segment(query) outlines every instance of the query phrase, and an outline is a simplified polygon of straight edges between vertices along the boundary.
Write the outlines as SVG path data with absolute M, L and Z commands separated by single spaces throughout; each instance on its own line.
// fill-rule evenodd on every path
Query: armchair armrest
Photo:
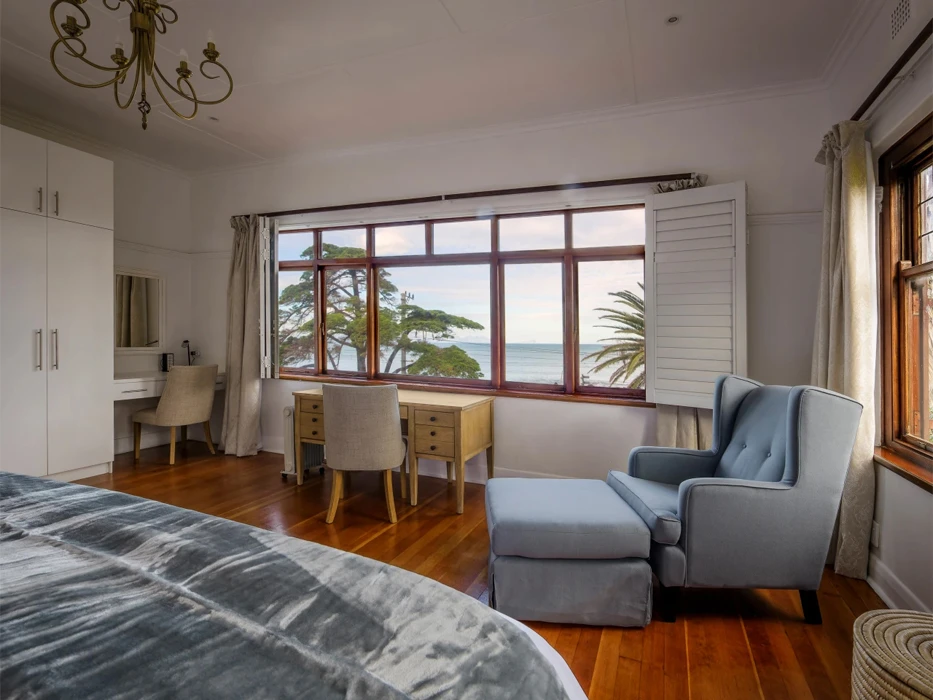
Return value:
M 718 455 L 712 451 L 701 451 L 662 447 L 639 447 L 632 450 L 629 456 L 628 471 L 631 476 L 657 482 L 676 485 L 686 480 L 712 476 L 719 461 Z
M 687 560 L 686 585 L 724 587 L 816 589 L 819 585 L 832 533 L 832 520 L 814 512 L 799 489 L 785 483 L 729 479 L 708 478 L 687 480 L 679 485 L 678 513 L 684 529 L 681 541 Z

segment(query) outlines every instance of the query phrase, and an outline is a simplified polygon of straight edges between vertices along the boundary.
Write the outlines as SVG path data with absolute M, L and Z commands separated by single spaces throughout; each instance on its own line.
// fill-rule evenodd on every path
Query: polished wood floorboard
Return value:
M 681 614 L 675 624 L 655 621 L 643 630 L 532 623 L 533 627 L 565 658 L 591 700 L 613 699 L 703 700 L 712 699 L 813 700 L 850 698 L 852 624 L 860 613 L 885 606 L 865 582 L 847 579 L 827 570 L 819 594 L 824 620 L 823 626 L 805 625 L 797 594 L 792 591 L 737 591 L 689 590 L 684 593 Z M 420 479 L 420 503 L 414 509 L 396 496 L 398 525 L 388 523 L 380 474 L 354 474 L 333 526 L 324 523 L 331 481 L 314 473 L 301 487 L 281 481 L 282 456 L 264 452 L 250 459 L 210 455 L 204 443 L 189 442 L 179 446 L 176 465 L 169 468 L 167 447 L 144 450 L 140 463 L 134 465 L 131 454 L 118 457 L 113 474 L 86 479 L 82 483 L 137 495 L 340 548 L 426 575 L 481 600 L 487 600 L 486 572 L 488 548 L 483 485 L 466 484 L 464 514 L 456 517 L 454 485 L 428 476 Z M 393 486 L 399 494 L 398 473 Z

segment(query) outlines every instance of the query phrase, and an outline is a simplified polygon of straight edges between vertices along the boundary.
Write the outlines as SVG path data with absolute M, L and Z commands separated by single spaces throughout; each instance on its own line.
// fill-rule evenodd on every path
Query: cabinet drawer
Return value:
M 417 428 L 417 437 L 436 442 L 444 442 L 451 443 L 455 442 L 454 433 L 454 429 L 449 427 L 442 427 L 434 425 L 422 425 Z
M 415 439 L 415 451 L 417 455 L 428 457 L 438 457 L 454 459 L 455 455 L 455 446 L 453 442 L 437 441 L 429 437 L 420 435 L 423 431 L 419 430 Z
M 300 413 L 300 425 L 299 430 L 301 439 L 318 440 L 324 441 L 325 431 L 323 417 L 321 414 Z
M 315 413 L 323 413 L 323 401 L 320 397 L 310 398 L 305 398 L 303 396 L 300 400 L 300 412 Z
M 160 396 L 164 388 L 165 381 L 140 381 L 138 382 L 119 382 L 114 384 L 114 400 L 128 400 L 155 397 Z
M 415 423 L 421 425 L 433 425 L 445 427 L 454 427 L 454 414 L 451 412 L 442 412 L 422 410 L 415 410 Z

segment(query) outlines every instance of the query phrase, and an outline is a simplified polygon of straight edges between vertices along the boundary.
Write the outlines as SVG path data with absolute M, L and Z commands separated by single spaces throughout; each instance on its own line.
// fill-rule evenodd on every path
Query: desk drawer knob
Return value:
M 312 409 L 318 409 L 318 404 L 312 404 Z
M 436 431 L 431 431 L 430 434 L 430 436 L 436 436 Z
M 431 422 L 435 422 L 437 420 L 436 416 L 431 416 L 430 419 Z
M 436 446 L 435 445 L 431 445 L 429 449 L 433 451 L 436 450 Z
M 315 436 L 318 434 L 318 431 L 312 431 L 312 435 Z
M 319 420 L 316 418 L 312 418 L 312 423 L 315 423 Z

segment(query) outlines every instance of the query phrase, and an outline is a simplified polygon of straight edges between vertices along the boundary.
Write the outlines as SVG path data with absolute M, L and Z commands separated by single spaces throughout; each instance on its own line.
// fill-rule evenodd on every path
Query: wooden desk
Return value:
M 466 460 L 486 450 L 488 478 L 492 478 L 494 473 L 494 397 L 451 393 L 439 393 L 398 389 L 403 434 L 407 435 L 410 478 L 411 504 L 417 505 L 418 458 L 425 458 L 446 461 L 448 469 L 448 479 L 452 480 L 451 469 L 455 475 L 458 513 L 463 513 L 464 495 L 464 467 Z M 326 415 L 322 388 L 294 392 L 296 456 L 301 454 L 300 443 L 325 444 L 326 428 Z M 303 469 L 299 466 L 297 473 L 298 484 L 303 483 Z M 405 475 L 402 473 L 402 498 L 406 490 Z

